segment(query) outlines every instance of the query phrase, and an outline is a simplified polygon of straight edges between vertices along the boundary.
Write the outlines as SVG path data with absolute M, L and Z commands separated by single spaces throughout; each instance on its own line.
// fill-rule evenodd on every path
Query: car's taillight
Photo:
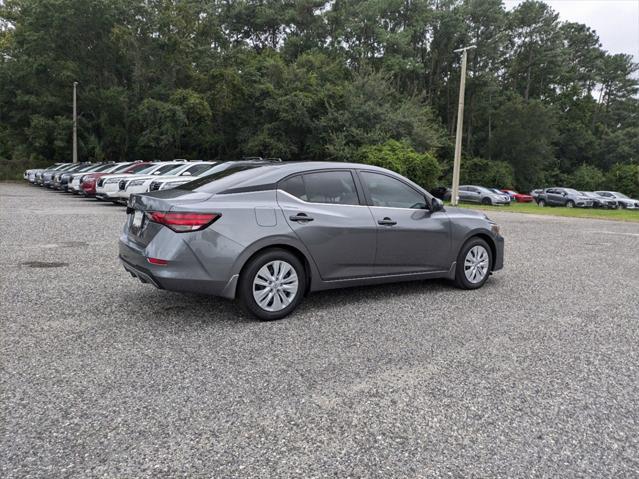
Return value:
M 177 232 L 189 232 L 202 230 L 217 220 L 222 215 L 213 213 L 187 213 L 155 212 L 151 211 L 146 213 L 149 220 L 164 225 Z

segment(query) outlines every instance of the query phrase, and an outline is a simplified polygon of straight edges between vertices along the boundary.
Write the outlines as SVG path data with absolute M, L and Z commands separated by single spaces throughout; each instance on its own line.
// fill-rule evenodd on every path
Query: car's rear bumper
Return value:
M 205 294 L 223 297 L 230 299 L 234 298 L 238 275 L 232 275 L 224 279 L 214 279 L 199 265 L 199 261 L 193 255 L 189 248 L 179 248 L 175 258 L 169 259 L 167 265 L 157 265 L 149 263 L 146 250 L 127 238 L 125 233 L 120 238 L 119 247 L 119 257 L 125 269 L 133 276 L 160 289 L 182 292 Z

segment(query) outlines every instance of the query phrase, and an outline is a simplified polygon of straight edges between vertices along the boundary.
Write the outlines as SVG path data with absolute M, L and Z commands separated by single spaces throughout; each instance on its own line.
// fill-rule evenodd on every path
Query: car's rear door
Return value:
M 559 205 L 560 203 L 560 199 L 561 195 L 559 190 L 554 188 L 553 188 L 546 190 L 546 200 L 547 204 L 552 205 Z
M 360 197 L 355 184 L 355 178 L 350 170 L 323 170 L 299 174 L 286 178 L 278 184 L 277 200 L 289 225 L 310 252 L 323 280 L 335 280 L 369 276 L 373 275 L 376 249 L 376 225 L 368 208 Z
M 425 195 L 409 184 L 395 177 L 379 172 L 360 170 L 358 174 L 370 209 L 378 228 L 375 275 L 382 275 L 440 271 L 448 270 L 451 264 L 451 243 L 449 219 L 445 212 L 430 212 Z

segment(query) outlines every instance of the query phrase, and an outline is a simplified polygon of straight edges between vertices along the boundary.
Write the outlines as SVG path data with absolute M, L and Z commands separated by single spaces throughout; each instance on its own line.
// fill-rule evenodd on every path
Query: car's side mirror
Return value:
M 432 198 L 431 201 L 431 206 L 430 208 L 432 213 L 437 212 L 443 210 L 444 206 L 444 204 L 440 199 L 436 198 Z

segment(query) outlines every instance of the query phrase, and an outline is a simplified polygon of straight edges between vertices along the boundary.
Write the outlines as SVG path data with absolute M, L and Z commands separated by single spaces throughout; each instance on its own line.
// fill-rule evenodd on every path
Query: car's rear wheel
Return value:
M 306 288 L 306 275 L 303 265 L 297 257 L 288 251 L 280 249 L 271 249 L 260 253 L 249 261 L 243 270 L 239 280 L 238 300 L 242 308 L 260 319 L 265 321 L 281 319 L 291 313 L 300 303 Z
M 466 289 L 477 289 L 484 285 L 490 275 L 493 262 L 492 253 L 491 249 L 485 240 L 475 237 L 467 241 L 461 249 L 457 258 L 455 279 L 455 283 L 459 288 Z

